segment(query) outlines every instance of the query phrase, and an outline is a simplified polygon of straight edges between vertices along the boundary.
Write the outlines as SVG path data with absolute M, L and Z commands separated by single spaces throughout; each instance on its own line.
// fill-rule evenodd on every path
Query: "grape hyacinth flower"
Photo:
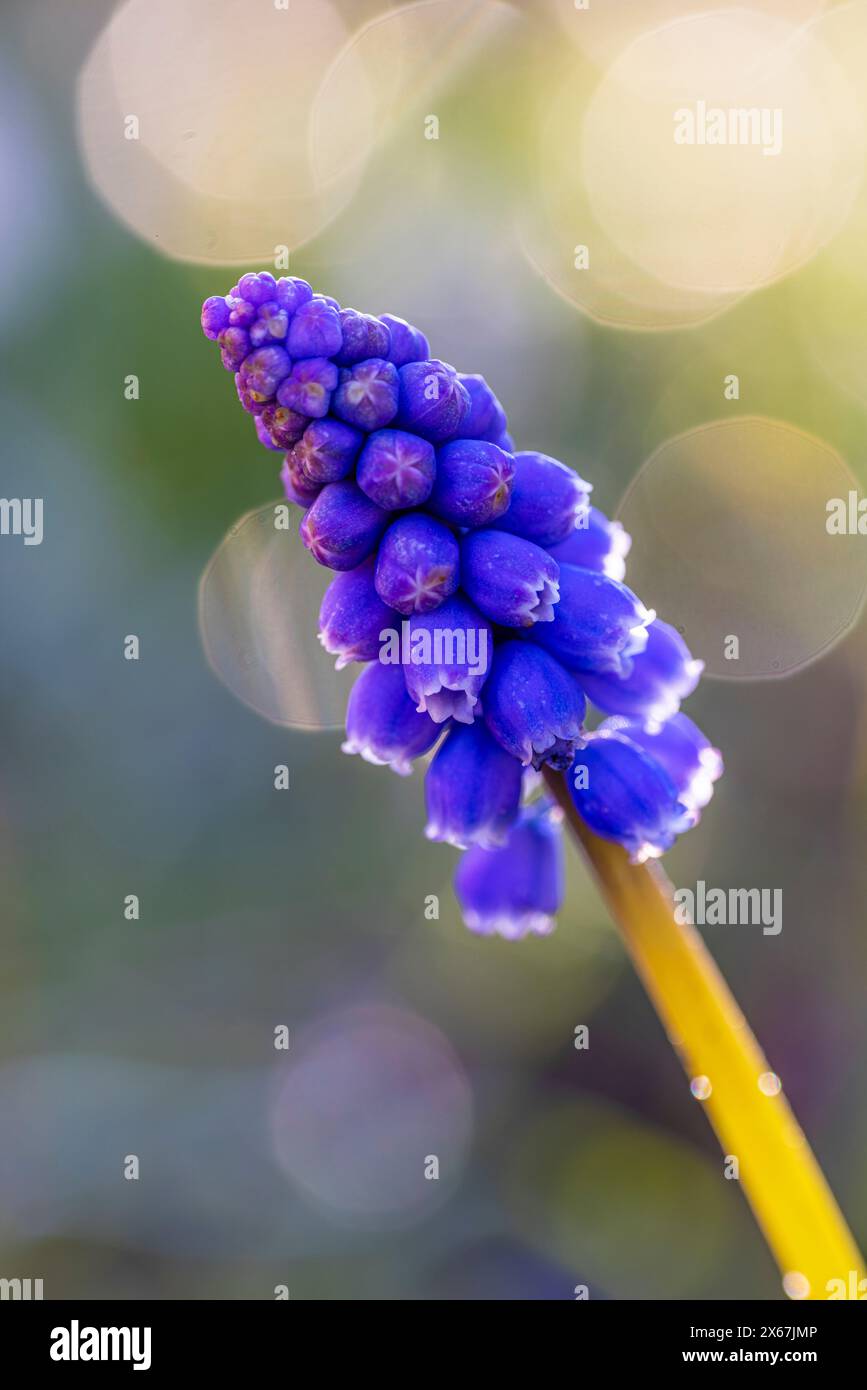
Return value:
M 338 367 L 348 367 L 366 359 L 389 359 L 391 335 L 387 325 L 375 317 L 359 313 L 352 309 L 342 309 L 339 314 L 342 334 L 342 346 L 335 360 Z
M 624 675 L 630 672 L 632 658 L 647 646 L 647 627 L 655 617 L 626 586 L 596 573 L 562 563 L 559 567 L 559 598 L 550 623 L 536 624 L 530 634 L 567 667 Z
M 549 548 L 567 539 L 589 510 L 589 494 L 592 488 L 562 463 L 541 453 L 530 451 L 514 453 L 514 474 L 510 504 L 506 512 L 496 523 L 496 527 Z
M 393 620 L 393 612 L 380 598 L 375 585 L 375 558 L 371 556 L 356 568 L 339 573 L 328 587 L 322 601 L 319 618 L 319 640 L 326 651 L 337 657 L 335 666 L 338 671 L 351 662 L 371 662 L 377 660 L 381 645 L 381 633 Z
M 656 619 L 647 627 L 647 644 L 644 650 L 631 658 L 631 670 L 627 675 L 600 674 L 592 671 L 576 672 L 586 694 L 593 704 L 606 713 L 639 716 L 654 723 L 663 722 L 678 712 L 682 700 L 692 693 L 698 684 L 705 663 L 693 658 L 681 636 L 672 626 Z
M 437 451 L 435 484 L 429 499 L 429 509 L 444 520 L 458 526 L 471 528 L 491 524 L 509 508 L 515 466 L 511 456 L 498 446 L 485 441 L 471 440 L 456 440 Z
M 428 839 L 447 842 L 459 848 L 474 844 L 489 848 L 504 843 L 509 829 L 518 817 L 522 782 L 521 766 L 489 733 L 483 722 L 477 720 L 467 725 L 454 725 L 440 746 L 428 770 L 425 781 L 428 821 L 425 832 Z
M 341 351 L 343 339 L 340 318 L 336 309 L 323 300 L 312 298 L 298 309 L 291 318 L 287 338 L 287 352 L 292 359 L 305 358 L 333 358 Z
M 485 617 L 462 595 L 456 594 L 432 612 L 416 614 L 405 622 L 409 639 L 402 653 L 406 685 L 420 712 L 425 709 L 438 724 L 452 718 L 460 723 L 472 724 L 481 712 L 479 696 L 488 674 L 493 646 L 493 629 Z M 380 660 L 387 655 L 383 649 Z
M 398 510 L 419 506 L 427 500 L 433 487 L 435 472 L 435 453 L 430 442 L 401 430 L 382 429 L 370 434 L 358 461 L 357 472 L 358 484 L 368 497 L 386 510 Z
M 414 362 L 429 360 L 430 352 L 428 341 L 424 334 L 400 317 L 388 314 L 379 315 L 380 322 L 388 328 L 390 337 L 388 351 L 382 354 L 398 368 Z
M 538 623 L 550 623 L 554 618 L 554 610 L 559 598 L 559 566 L 544 549 L 516 536 L 491 530 L 475 530 L 466 535 L 461 544 L 461 571 L 463 587 L 480 610 L 493 621 L 507 627 L 526 628 Z
M 353 481 L 345 480 L 326 485 L 306 512 L 300 526 L 300 534 L 304 544 L 318 562 L 335 570 L 353 569 L 374 550 L 389 516 L 365 496 Z
M 454 368 L 436 359 L 408 363 L 399 370 L 399 426 L 435 443 L 442 443 L 460 436 L 462 423 L 469 413 L 471 404 L 469 394 L 459 380 Z
M 280 404 L 304 416 L 316 419 L 324 417 L 328 413 L 331 395 L 338 383 L 338 367 L 325 357 L 301 359 L 293 365 L 288 375 L 281 383 L 277 392 L 277 398 Z
M 585 515 L 580 517 L 575 528 L 559 543 L 548 547 L 551 553 L 559 562 L 595 571 L 620 582 L 624 581 L 626 570 L 626 558 L 631 547 L 631 538 L 620 522 L 610 520 L 598 509 L 591 506 Z
M 484 717 L 489 729 L 500 744 L 526 767 L 531 764 L 537 770 L 546 764 L 561 772 L 570 766 L 578 745 L 582 744 L 585 700 L 576 682 L 556 660 L 541 648 L 519 641 L 507 641 L 496 647 L 491 672 L 484 691 Z
M 549 855 L 556 840 L 549 811 L 520 807 L 521 792 L 532 799 L 535 773 L 564 777 L 585 822 L 637 854 L 658 854 L 698 817 L 720 772 L 719 755 L 678 709 L 702 671 L 673 627 L 659 620 L 623 582 L 630 538 L 590 502 L 591 486 L 562 462 L 536 450 L 515 450 L 502 404 L 485 378 L 434 357 L 424 333 L 399 316 L 349 309 L 300 278 L 262 272 L 243 275 L 226 296 L 211 295 L 202 306 L 202 333 L 216 343 L 266 451 L 283 452 L 281 479 L 286 498 L 303 509 L 300 537 L 318 563 L 336 572 L 320 606 L 319 641 L 340 668 L 355 662 L 363 667 L 350 699 L 345 750 L 405 772 L 443 737 L 426 777 L 430 836 L 472 846 L 480 867 L 463 869 L 467 907 L 484 929 L 515 937 L 537 931 L 532 922 L 554 922 L 559 876 L 539 870 L 546 891 L 525 901 L 518 883 L 530 884 L 533 853 Z M 610 718 L 593 734 L 583 729 L 587 699 Z M 487 913 L 471 896 L 496 880 L 500 894 Z M 492 846 L 514 837 L 514 876 Z M 597 774 L 586 789 L 572 786 L 578 765 Z
M 623 719 L 606 720 L 588 739 L 585 747 L 577 754 L 569 774 L 571 793 L 582 818 L 598 833 L 625 846 L 636 864 L 658 856 L 670 848 L 679 834 L 697 824 L 702 806 L 707 804 L 714 780 L 722 773 L 721 757 L 692 723 L 681 716 L 673 730 L 663 723 L 648 737 L 643 725 Z
M 460 553 L 458 542 L 452 532 L 441 523 L 422 513 L 412 513 L 396 519 L 386 532 L 380 546 L 376 563 L 376 589 L 381 599 L 393 609 L 404 615 L 429 612 L 439 607 L 458 588 Z
M 333 409 L 336 416 L 350 425 L 369 431 L 377 431 L 389 424 L 397 414 L 398 392 L 398 373 L 393 364 L 383 359 L 373 357 L 341 371 L 339 384 L 334 395 Z
M 485 440 L 489 442 L 498 443 L 507 430 L 507 419 L 503 407 L 483 377 L 475 374 L 458 374 L 458 380 L 470 396 L 470 408 L 461 425 L 461 433 L 464 438 Z
M 643 861 L 665 852 L 699 817 L 723 768 L 719 754 L 678 706 L 701 674 L 683 644 L 623 583 L 629 537 L 588 503 L 589 486 L 545 454 L 515 451 L 504 410 L 485 381 L 434 358 L 424 334 L 397 316 L 348 310 L 301 279 L 262 272 L 244 274 L 226 295 L 207 298 L 200 319 L 254 420 L 265 458 L 285 450 L 281 476 L 286 496 L 305 510 L 299 534 L 318 562 L 338 572 L 321 605 L 321 641 L 340 663 L 366 662 L 349 698 L 345 750 L 404 774 L 437 745 L 426 774 L 427 836 L 467 847 L 456 876 L 456 893 L 471 931 L 515 939 L 550 932 L 563 897 L 561 824 L 546 801 L 532 801 L 538 768 L 588 861 L 691 1078 L 723 1079 L 702 1095 L 727 1152 L 743 1154 L 743 1183 L 781 1265 L 820 1297 L 828 1276 L 864 1265 L 781 1093 L 769 1104 L 755 1082 L 768 1065 L 696 933 L 677 921 L 670 889 Z M 585 694 L 616 714 L 590 735 L 581 730 Z M 372 435 L 388 430 L 411 437 L 389 461 Z M 405 471 L 403 459 L 427 460 Z
M 265 406 L 261 414 L 263 424 L 270 434 L 274 445 L 288 451 L 301 439 L 309 423 L 308 417 L 302 415 L 286 406 L 279 405 L 275 402 Z
M 563 894 L 565 870 L 561 812 L 546 797 L 525 808 L 500 848 L 474 846 L 464 851 L 455 874 L 455 890 L 466 926 L 474 933 L 487 936 L 498 935 L 509 940 L 518 940 L 529 935 L 548 935 L 553 930 Z
M 347 738 L 341 750 L 349 754 L 359 754 L 368 762 L 387 766 L 400 775 L 410 775 L 414 760 L 428 751 L 442 734 L 442 729 L 425 713 L 418 713 L 408 695 L 400 668 L 373 662 L 365 667 L 352 689 L 347 707 L 346 724 Z
M 297 449 L 298 462 L 310 479 L 321 484 L 339 481 L 347 477 L 352 471 L 364 438 L 362 432 L 342 422 L 329 419 L 309 423 L 305 428 Z
M 322 490 L 322 484 L 310 480 L 293 451 L 286 453 L 280 475 L 285 495 L 288 500 L 305 509 L 309 508 Z

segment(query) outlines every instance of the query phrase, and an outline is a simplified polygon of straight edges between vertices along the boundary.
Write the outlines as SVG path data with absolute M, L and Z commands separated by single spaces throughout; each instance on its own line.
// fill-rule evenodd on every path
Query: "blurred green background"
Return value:
M 0 1076 L 0 1276 L 43 1278 L 46 1298 L 272 1298 L 277 1285 L 307 1299 L 568 1299 L 584 1283 L 594 1299 L 782 1298 L 778 1274 L 581 862 L 570 852 L 568 901 L 554 937 L 517 944 L 473 939 L 462 927 L 449 887 L 456 853 L 424 841 L 421 774 L 402 780 L 341 755 L 337 732 L 304 733 L 263 721 L 220 683 L 202 654 L 196 588 L 210 557 L 239 516 L 278 497 L 275 459 L 261 448 L 197 322 L 201 300 L 238 278 L 204 237 L 198 264 L 162 254 L 168 191 L 153 185 L 137 234 L 114 214 L 110 186 L 95 190 L 75 128 L 94 93 L 77 80 L 112 5 L 6 0 L 3 82 L 3 495 L 44 498 L 44 543 L 1 539 L 0 871 L 4 901 Z M 538 114 L 562 69 L 588 94 L 632 30 L 587 51 L 563 39 L 570 6 L 511 8 L 474 46 L 449 5 L 440 44 L 416 50 L 419 106 L 411 82 L 375 128 L 355 190 L 335 217 L 291 253 L 290 269 L 347 304 L 404 315 L 428 332 L 435 354 L 488 378 L 506 406 L 515 440 L 565 459 L 595 484 L 594 500 L 611 514 L 653 450 L 681 432 L 731 416 L 770 417 L 825 442 L 864 488 L 867 408 L 862 194 L 802 268 L 737 299 L 695 321 L 696 295 L 630 296 L 597 283 L 594 319 L 581 284 L 558 294 L 526 252 L 524 214 L 537 212 Z M 867 1239 L 864 858 L 867 764 L 864 625 L 784 679 L 705 680 L 689 711 L 723 751 L 728 772 L 702 822 L 665 860 L 674 883 L 782 888 L 784 928 L 775 938 L 748 926 L 706 927 L 705 936 L 775 1068 L 862 1246 Z M 798 631 L 803 608 L 830 641 L 849 621 L 864 558 L 848 545 L 840 589 L 818 583 L 829 560 L 822 527 L 786 495 L 763 496 L 761 450 L 724 505 L 740 519 L 732 571 L 751 576 L 752 615 Z M 265 44 L 250 54 L 239 31 L 238 64 L 251 64 L 250 105 L 294 74 Z M 149 63 L 159 43 L 142 44 L 137 97 L 169 112 L 176 92 Z M 774 556 L 791 543 L 803 557 L 803 590 L 777 584 Z M 207 33 L 192 27 L 183 60 L 200 83 L 210 60 Z M 556 247 L 563 266 L 581 241 L 603 262 L 606 248 L 572 224 Z M 342 7 L 349 32 L 378 13 L 362 4 Z M 695 653 L 714 663 L 700 630 L 686 630 Z M 122 659 L 126 634 L 140 637 L 140 661 Z M 291 22 L 318 24 L 313 3 L 296 8 Z M 290 790 L 274 791 L 274 765 L 287 764 Z M 139 895 L 140 921 L 124 920 L 126 895 Z M 739 375 L 740 399 L 723 398 L 724 376 Z M 125 1156 L 139 1157 L 139 1181 L 124 1180 Z M 438 116 L 439 140 L 424 139 L 424 116 Z M 589 1050 L 572 1046 L 579 1024 L 590 1026 Z M 428 894 L 441 900 L 439 921 L 424 918 Z M 140 399 L 124 399 L 129 373 L 140 378 Z M 426 1156 L 439 1157 L 439 1180 L 424 1179 Z M 213 6 L 240 27 L 244 7 Z M 274 1050 L 279 1026 L 289 1028 L 289 1051 Z M 227 195 L 241 173 L 227 155 Z M 705 613 L 721 600 L 710 575 Z

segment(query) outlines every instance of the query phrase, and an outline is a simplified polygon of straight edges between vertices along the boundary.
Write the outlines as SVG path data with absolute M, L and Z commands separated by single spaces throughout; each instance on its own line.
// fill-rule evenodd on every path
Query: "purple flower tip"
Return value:
M 579 518 L 575 529 L 560 543 L 548 547 L 550 552 L 559 563 L 569 564 L 595 571 L 620 582 L 624 580 L 626 569 L 626 558 L 631 546 L 631 538 L 619 521 L 611 521 L 598 508 L 590 507 L 588 511 Z
M 434 450 L 431 444 L 418 436 L 399 430 L 376 430 L 369 437 L 358 461 L 357 476 L 358 484 L 371 499 L 387 510 L 396 510 L 418 506 L 427 500 L 433 487 L 436 467 Z
M 561 772 L 570 766 L 576 751 L 583 741 L 584 698 L 574 678 L 551 656 L 541 648 L 519 641 L 507 641 L 496 648 L 491 672 L 484 688 L 484 719 L 490 731 L 505 750 L 522 763 L 538 769 L 547 763 Z
M 388 515 L 369 500 L 351 480 L 328 483 L 318 495 L 300 523 L 300 533 L 303 543 L 320 564 L 339 571 L 353 569 L 372 553 L 388 520 Z
M 499 528 L 530 540 L 541 546 L 549 547 L 567 539 L 588 511 L 591 487 L 569 468 L 549 456 L 533 451 L 515 453 L 514 458 L 514 479 L 509 507 L 496 524 Z
M 375 561 L 372 555 L 358 567 L 337 574 L 324 595 L 319 614 L 319 639 L 325 650 L 337 658 L 335 665 L 338 671 L 351 662 L 368 662 L 378 659 L 380 647 L 380 633 L 393 624 L 394 614 L 381 599 L 376 591 L 374 580 Z M 404 686 L 402 671 L 397 667 L 400 679 Z
M 599 709 L 607 713 L 640 716 L 649 721 L 661 723 L 677 713 L 682 700 L 695 690 L 704 666 L 703 662 L 693 658 L 680 634 L 668 624 L 656 619 L 647 627 L 647 645 L 643 651 L 632 657 L 630 671 L 624 676 L 593 671 L 575 672 L 588 697 Z
M 478 934 L 516 940 L 531 935 L 548 935 L 554 928 L 564 895 L 565 873 L 561 810 L 544 799 L 524 809 L 501 848 L 489 849 L 473 846 L 462 855 L 455 874 L 455 888 L 466 927 Z
M 504 843 L 509 829 L 516 821 L 520 801 L 522 777 L 520 764 L 494 740 L 480 720 L 470 725 L 454 725 L 441 745 L 428 770 L 425 782 L 428 821 L 425 833 L 429 839 L 448 842 L 461 848 L 474 844 L 490 847 Z
M 358 754 L 367 761 L 379 765 L 386 765 L 401 776 L 412 772 L 412 761 L 429 750 L 440 736 L 443 730 L 426 714 L 417 712 L 407 692 L 400 668 L 374 662 L 362 671 L 350 693 L 346 719 L 347 737 L 341 750 L 349 754 Z
M 491 620 L 505 626 L 521 628 L 552 622 L 559 597 L 559 566 L 545 550 L 531 542 L 507 533 L 491 530 L 479 530 L 466 535 L 461 544 L 461 567 L 462 585 L 473 601 Z
M 380 546 L 376 566 L 376 589 L 386 604 L 405 615 L 429 612 L 437 608 L 458 588 L 460 554 L 458 542 L 446 526 L 423 514 L 417 513 L 397 518 L 386 531 Z
M 476 527 L 489 525 L 502 515 L 509 506 L 514 474 L 513 458 L 497 446 L 486 441 L 459 439 L 451 442 L 438 450 L 436 479 L 429 501 L 429 509 L 443 519 L 460 527 Z

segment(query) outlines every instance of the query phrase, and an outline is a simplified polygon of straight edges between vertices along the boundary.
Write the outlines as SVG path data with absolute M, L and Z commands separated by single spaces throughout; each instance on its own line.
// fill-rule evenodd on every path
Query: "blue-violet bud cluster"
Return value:
M 246 273 L 227 295 L 206 299 L 200 320 L 206 337 L 216 342 L 262 445 L 283 455 L 281 478 L 286 498 L 303 509 L 299 536 L 316 561 L 336 572 L 321 605 L 319 638 L 340 668 L 354 661 L 362 666 L 348 702 L 344 750 L 406 775 L 416 759 L 431 754 L 426 772 L 427 836 L 462 848 L 454 886 L 469 929 L 512 939 L 551 931 L 564 892 L 561 812 L 545 797 L 534 799 L 541 767 L 563 773 L 578 813 L 596 833 L 625 845 L 635 863 L 660 855 L 698 819 L 722 770 L 720 755 L 680 709 L 703 670 L 675 629 L 656 617 L 623 582 L 630 539 L 622 527 L 590 504 L 591 487 L 563 463 L 541 452 L 516 450 L 502 406 L 485 380 L 435 358 L 423 333 L 394 314 L 373 316 L 338 304 L 300 278 Z M 591 732 L 584 723 L 588 702 L 607 717 Z

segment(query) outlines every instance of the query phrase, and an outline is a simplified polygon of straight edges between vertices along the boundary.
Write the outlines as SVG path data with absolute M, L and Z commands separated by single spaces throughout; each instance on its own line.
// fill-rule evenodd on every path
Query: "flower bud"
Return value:
M 627 587 L 602 575 L 562 563 L 559 567 L 559 600 L 554 609 L 553 622 L 533 625 L 530 636 L 554 655 L 567 669 L 627 675 L 631 669 L 631 659 L 647 646 L 647 628 L 656 616 Z
M 427 772 L 425 786 L 428 820 L 425 833 L 428 839 L 448 842 L 460 848 L 475 844 L 487 847 L 503 844 L 518 815 L 522 780 L 521 765 L 500 747 L 480 720 L 466 726 L 454 725 L 438 750 Z
M 299 461 L 310 478 L 321 483 L 327 483 L 341 480 L 350 474 L 363 439 L 362 433 L 339 421 L 326 419 L 306 425 L 298 450 Z
M 407 644 L 401 643 L 406 684 L 420 711 L 426 710 L 438 724 L 452 717 L 460 723 L 471 724 L 479 711 L 479 695 L 488 673 L 493 650 L 493 633 L 489 622 L 462 595 L 456 594 L 440 605 L 434 612 L 414 615 L 405 623 L 409 630 Z
M 353 569 L 373 551 L 388 520 L 388 514 L 373 504 L 351 480 L 328 483 L 318 495 L 302 520 L 299 530 L 303 543 L 319 563 L 339 571 Z
M 379 316 L 381 322 L 388 328 L 390 336 L 389 350 L 384 355 L 398 368 L 412 362 L 428 359 L 430 354 L 428 342 L 424 334 L 403 319 L 390 314 L 384 314 Z
M 412 760 L 427 752 L 441 735 L 442 730 L 427 714 L 417 712 L 409 696 L 399 667 L 382 665 L 374 661 L 362 671 L 350 692 L 346 718 L 347 739 L 342 745 L 342 751 L 349 754 L 360 754 L 366 761 L 379 765 L 386 765 L 400 775 L 408 775 L 412 770 Z
M 582 740 L 585 701 L 575 680 L 550 654 L 537 646 L 519 641 L 508 641 L 496 647 L 491 672 L 485 685 L 484 718 L 490 731 L 504 749 L 524 765 L 539 769 L 546 763 L 561 771 L 569 767 Z
M 286 453 L 280 476 L 287 499 L 297 505 L 305 509 L 310 507 L 322 489 L 322 485 L 311 481 L 307 476 L 292 450 Z
M 333 357 L 339 352 L 342 345 L 342 333 L 338 311 L 323 300 L 314 297 L 301 305 L 293 314 L 287 337 L 287 350 L 293 359 L 313 357 Z
M 436 444 L 459 436 L 463 420 L 470 411 L 470 396 L 461 384 L 454 368 L 435 358 L 410 363 L 399 369 L 399 404 L 398 425 L 420 435 Z
M 376 563 L 376 589 L 383 601 L 402 614 L 425 613 L 436 609 L 457 589 L 460 553 L 458 543 L 451 531 L 441 523 L 419 512 L 398 518 L 390 525 L 381 542 Z
M 514 454 L 514 477 L 509 507 L 496 523 L 497 527 L 547 547 L 562 541 L 573 532 L 579 520 L 588 510 L 591 487 L 565 465 L 546 455 L 532 450 Z
M 489 525 L 505 512 L 509 504 L 514 473 L 513 458 L 493 444 L 484 441 L 459 439 L 437 450 L 435 483 L 427 505 L 433 513 L 457 526 L 472 527 Z
M 338 657 L 334 666 L 339 670 L 352 661 L 376 661 L 380 651 L 380 634 L 394 623 L 394 614 L 378 595 L 374 582 L 375 559 L 371 556 L 356 568 L 337 574 L 327 589 L 322 601 L 319 618 L 319 640 L 326 651 Z M 402 671 L 397 667 L 404 686 Z
M 229 326 L 230 311 L 225 296 L 211 296 L 204 301 L 201 313 L 201 324 L 204 335 L 211 340 L 217 340 L 221 332 Z
M 537 623 L 551 623 L 559 596 L 559 566 L 545 550 L 531 542 L 507 533 L 491 530 L 479 530 L 468 533 L 461 542 L 461 585 L 477 607 L 494 622 L 509 627 L 530 627 Z
M 647 644 L 644 651 L 632 656 L 630 673 L 619 677 L 615 674 L 576 670 L 576 677 L 593 704 L 607 713 L 641 717 L 647 721 L 662 722 L 676 714 L 682 701 L 697 687 L 704 663 L 693 658 L 679 633 L 668 624 L 656 619 L 647 627 Z
M 342 347 L 335 360 L 339 367 L 348 367 L 370 358 L 389 359 L 390 335 L 388 327 L 379 319 L 348 308 L 340 311 L 340 318 L 342 334 Z
M 460 433 L 464 439 L 481 439 L 491 442 L 498 442 L 507 427 L 506 412 L 482 375 L 470 374 L 458 374 L 458 380 L 465 388 L 470 398 L 470 409 L 463 422 Z
M 357 473 L 358 486 L 378 505 L 388 510 L 397 510 L 418 506 L 427 500 L 433 487 L 436 468 L 433 445 L 419 436 L 398 430 L 382 429 L 371 434 L 365 444 L 358 462 Z
M 455 889 L 465 924 L 471 931 L 483 935 L 498 935 L 514 941 L 529 935 L 548 935 L 553 929 L 564 897 L 565 871 L 561 812 L 546 799 L 524 808 L 501 848 L 487 849 L 474 845 L 461 856 L 455 875 Z
M 371 358 L 341 371 L 339 384 L 334 394 L 332 405 L 333 413 L 348 424 L 367 431 L 376 431 L 389 424 L 397 414 L 398 398 L 398 373 L 393 364 L 382 359 Z
M 609 520 L 598 508 L 590 507 L 588 512 L 580 518 L 574 530 L 560 543 L 547 547 L 558 563 L 566 563 L 601 573 L 612 579 L 622 582 L 626 571 L 625 559 L 631 547 L 631 538 L 620 522 Z
M 261 417 L 276 444 L 287 450 L 292 448 L 303 436 L 309 424 L 308 417 L 271 401 L 262 409 Z
M 288 375 L 281 383 L 277 393 L 278 403 L 300 414 L 312 418 L 319 419 L 327 415 L 332 392 L 338 383 L 338 369 L 328 358 L 307 358 L 296 362 Z

